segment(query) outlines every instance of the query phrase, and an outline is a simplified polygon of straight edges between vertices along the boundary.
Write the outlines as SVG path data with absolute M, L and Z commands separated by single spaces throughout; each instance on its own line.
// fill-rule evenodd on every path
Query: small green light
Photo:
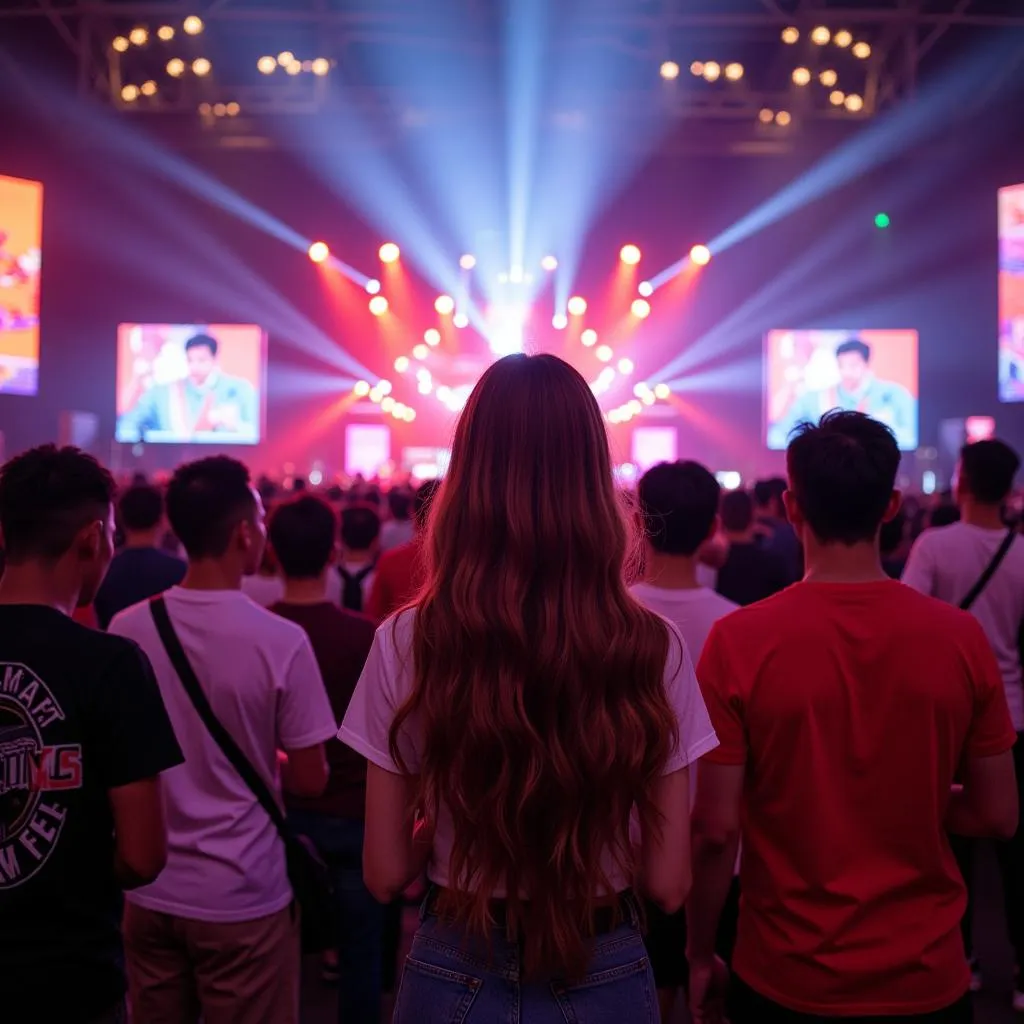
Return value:
M 891 223 L 891 218 L 887 213 L 881 212 L 875 215 L 874 222 L 877 229 L 885 229 L 889 227 Z

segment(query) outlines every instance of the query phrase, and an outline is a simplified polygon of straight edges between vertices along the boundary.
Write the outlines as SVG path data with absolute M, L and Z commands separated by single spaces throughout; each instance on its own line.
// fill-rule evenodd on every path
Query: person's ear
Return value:
M 887 523 L 893 520 L 897 515 L 902 505 L 903 499 L 902 491 L 895 489 L 891 493 L 884 515 L 883 513 L 882 523 Z
M 705 543 L 712 541 L 717 537 L 721 529 L 721 516 L 717 513 L 713 520 L 709 531 L 705 539 Z
M 782 496 L 782 502 L 786 517 L 795 530 L 799 531 L 804 526 L 804 518 L 800 509 L 799 505 L 793 492 L 787 489 Z

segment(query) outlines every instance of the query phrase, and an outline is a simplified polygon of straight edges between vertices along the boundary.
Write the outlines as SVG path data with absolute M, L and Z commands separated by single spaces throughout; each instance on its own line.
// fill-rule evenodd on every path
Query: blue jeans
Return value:
M 629 919 L 613 931 L 595 938 L 586 977 L 571 983 L 559 977 L 524 980 L 521 950 L 517 943 L 509 941 L 504 932 L 496 929 L 489 937 L 472 935 L 443 923 L 431 913 L 421 911 L 421 922 L 405 964 L 394 1011 L 393 1024 L 658 1024 L 658 1005 L 653 975 L 644 946 L 634 905 L 630 904 Z
M 329 866 L 335 893 L 338 933 L 338 1019 L 346 1024 L 379 1024 L 381 1009 L 383 908 L 364 886 L 362 870 L 364 823 L 358 820 L 336 818 L 307 811 L 294 810 L 289 813 L 289 819 L 296 831 L 310 838 Z

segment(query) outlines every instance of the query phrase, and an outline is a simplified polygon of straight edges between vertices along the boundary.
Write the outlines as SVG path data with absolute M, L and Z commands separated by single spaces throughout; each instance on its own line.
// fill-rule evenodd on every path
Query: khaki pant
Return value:
M 204 1024 L 299 1024 L 300 951 L 297 913 L 290 908 L 256 920 L 233 923 L 206 922 L 168 915 L 125 903 L 124 938 L 132 1019 L 139 1024 L 192 1024 L 202 1016 Z

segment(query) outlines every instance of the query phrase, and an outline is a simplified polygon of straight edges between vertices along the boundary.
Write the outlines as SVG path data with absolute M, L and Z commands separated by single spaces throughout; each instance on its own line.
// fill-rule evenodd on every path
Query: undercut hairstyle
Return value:
M 693 460 L 658 464 L 645 473 L 639 483 L 638 496 L 647 538 L 654 550 L 665 555 L 692 556 L 708 538 L 719 508 L 721 489 L 716 479 L 705 467 Z
M 413 504 L 413 515 L 416 525 L 421 528 L 425 527 L 430 514 L 430 510 L 434 499 L 441 487 L 441 482 L 438 478 L 422 483 L 415 493 Z
M 414 504 L 414 496 L 410 491 L 404 488 L 394 488 L 388 492 L 388 505 L 392 518 L 397 521 L 408 521 L 412 516 Z
M 961 486 L 980 503 L 991 505 L 998 505 L 1005 501 L 1013 487 L 1015 477 L 1021 465 L 1020 457 L 1014 449 L 1004 442 L 994 439 L 988 439 L 965 445 L 960 455 Z
M 209 335 L 205 334 L 197 334 L 188 340 L 185 344 L 184 348 L 186 353 L 197 348 L 207 348 L 214 357 L 218 355 L 219 345 L 216 339 Z
M 749 529 L 753 523 L 754 515 L 753 501 L 749 493 L 743 490 L 728 491 L 723 495 L 721 505 L 721 515 L 723 527 L 730 532 L 741 533 Z
M 381 519 L 375 508 L 368 504 L 351 505 L 343 510 L 341 516 L 341 540 L 346 548 L 353 551 L 367 551 L 379 538 L 381 527 Z
M 782 496 L 787 488 L 787 483 L 783 478 L 776 477 L 757 481 L 754 486 L 753 491 L 754 500 L 758 508 L 766 508 L 774 501 L 781 502 Z
M 118 503 L 118 516 L 121 527 L 127 532 L 145 532 L 155 529 L 160 523 L 164 510 L 163 495 L 157 487 L 147 484 L 137 484 L 123 492 Z
M 270 520 L 269 538 L 284 576 L 292 580 L 314 579 L 320 576 L 328 566 L 334 547 L 337 530 L 337 522 L 334 512 L 326 502 L 315 496 L 305 496 L 277 507 Z
M 894 434 L 888 427 L 860 412 L 833 410 L 822 417 L 818 424 L 805 423 L 797 428 L 787 450 L 787 463 L 791 490 L 809 528 L 820 542 L 850 545 L 874 540 L 877 536 L 892 495 L 900 462 L 900 452 Z
M 244 464 L 228 456 L 213 456 L 183 465 L 175 473 L 168 487 L 166 501 L 168 519 L 173 531 L 183 546 L 190 559 L 217 558 L 225 554 L 235 530 L 241 521 L 255 519 L 256 502 L 251 488 L 249 471 Z
M 0 471 L 0 529 L 6 563 L 15 565 L 35 560 L 55 562 L 68 552 L 80 531 L 92 522 L 106 520 L 114 500 L 116 485 L 110 473 L 93 457 L 74 447 L 58 447 L 52 444 L 32 449 L 8 461 Z
M 857 353 L 866 363 L 870 361 L 871 351 L 870 346 L 858 338 L 853 337 L 848 339 L 840 344 L 836 349 L 835 354 L 837 358 L 842 355 L 850 353 Z

